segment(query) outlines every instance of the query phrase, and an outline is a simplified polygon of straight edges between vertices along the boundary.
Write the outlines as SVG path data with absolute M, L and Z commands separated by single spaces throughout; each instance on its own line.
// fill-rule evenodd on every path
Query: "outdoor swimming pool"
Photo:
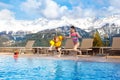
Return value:
M 13 57 L 7 56 L 0 56 L 0 80 L 120 80 L 120 63 L 113 63 L 95 62 L 76 61 L 70 60 L 64 60 L 46 59 L 41 59 L 36 57 L 34 58 L 18 58 L 18 59 L 16 62 Z

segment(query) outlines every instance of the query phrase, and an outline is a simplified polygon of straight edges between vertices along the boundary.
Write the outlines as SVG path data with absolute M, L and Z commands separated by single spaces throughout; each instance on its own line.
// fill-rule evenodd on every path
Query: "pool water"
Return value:
M 14 60 L 14 58 L 9 56 L 0 56 L 0 80 L 120 80 L 120 63 L 113 63 L 95 62 L 90 62 L 69 60 L 65 60 L 47 59 L 42 59 L 37 57 L 33 58 L 18 58 L 18 60 Z

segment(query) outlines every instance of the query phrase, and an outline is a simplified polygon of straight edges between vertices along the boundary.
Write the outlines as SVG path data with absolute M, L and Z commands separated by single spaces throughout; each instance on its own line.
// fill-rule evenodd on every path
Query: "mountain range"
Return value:
M 88 29 L 88 31 L 92 29 L 93 28 L 100 28 L 106 24 L 106 23 L 111 24 L 115 23 L 113 24 L 118 25 L 115 27 L 120 27 L 120 15 L 113 15 L 115 16 L 111 16 L 103 18 L 86 18 L 72 19 L 65 17 L 63 17 L 59 20 L 49 20 L 44 18 L 40 18 L 35 20 L 17 20 L 13 19 L 7 20 L 0 20 L 0 32 L 3 31 L 8 31 L 6 32 L 13 31 L 15 32 L 20 31 L 27 31 L 33 33 L 34 33 L 47 29 L 51 29 L 64 26 L 68 26 L 73 25 L 79 28 L 83 29 L 87 31 Z
M 120 15 L 113 15 L 115 16 L 111 16 L 104 18 L 91 18 L 71 19 L 64 17 L 61 18 L 61 20 L 49 20 L 42 18 L 35 20 L 31 21 L 17 20 L 0 20 L 0 43 L 2 47 L 3 45 L 1 44 L 7 45 L 8 47 L 8 43 L 10 45 L 18 43 L 24 42 L 29 39 L 35 39 L 37 40 L 39 35 L 39 37 L 41 42 L 43 41 L 41 40 L 51 39 L 54 35 L 59 34 L 64 35 L 68 35 L 69 33 L 70 26 L 73 25 L 77 28 L 77 30 L 83 38 L 90 37 L 96 31 L 98 31 L 99 32 L 102 39 L 107 35 L 107 37 L 111 37 L 120 34 Z M 51 32 L 51 36 L 50 34 Z M 45 38 L 47 39 L 44 39 Z M 39 41 L 38 42 L 39 44 Z

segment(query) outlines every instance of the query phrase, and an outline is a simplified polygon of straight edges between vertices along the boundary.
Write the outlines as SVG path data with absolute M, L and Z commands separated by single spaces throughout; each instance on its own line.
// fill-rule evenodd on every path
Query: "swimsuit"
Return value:
M 70 34 L 72 39 L 75 45 L 78 41 L 79 42 L 77 33 L 75 32 L 76 33 L 72 33 Z

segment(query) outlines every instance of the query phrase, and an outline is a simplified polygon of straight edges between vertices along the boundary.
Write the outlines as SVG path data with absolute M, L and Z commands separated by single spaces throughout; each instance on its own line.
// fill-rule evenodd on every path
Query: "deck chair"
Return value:
M 109 52 L 108 50 L 107 55 L 111 54 L 112 53 L 113 55 L 113 51 L 120 51 L 120 37 L 114 37 L 112 43 L 111 49 L 109 49 Z M 106 57 L 107 57 L 107 56 L 106 55 Z
M 80 49 L 82 52 L 86 52 L 87 56 L 88 54 L 89 53 L 87 52 L 92 51 L 93 43 L 93 39 L 91 38 L 85 38 L 87 39 L 83 39 L 81 43 Z
M 26 53 L 33 50 L 32 47 L 35 41 L 33 40 L 29 40 L 26 45 L 25 48 L 20 49 L 19 53 L 21 54 L 22 53 Z
M 73 47 L 74 49 L 74 44 L 72 38 L 67 38 L 64 48 L 62 50 L 63 55 L 64 54 L 70 51 L 74 51 Z

